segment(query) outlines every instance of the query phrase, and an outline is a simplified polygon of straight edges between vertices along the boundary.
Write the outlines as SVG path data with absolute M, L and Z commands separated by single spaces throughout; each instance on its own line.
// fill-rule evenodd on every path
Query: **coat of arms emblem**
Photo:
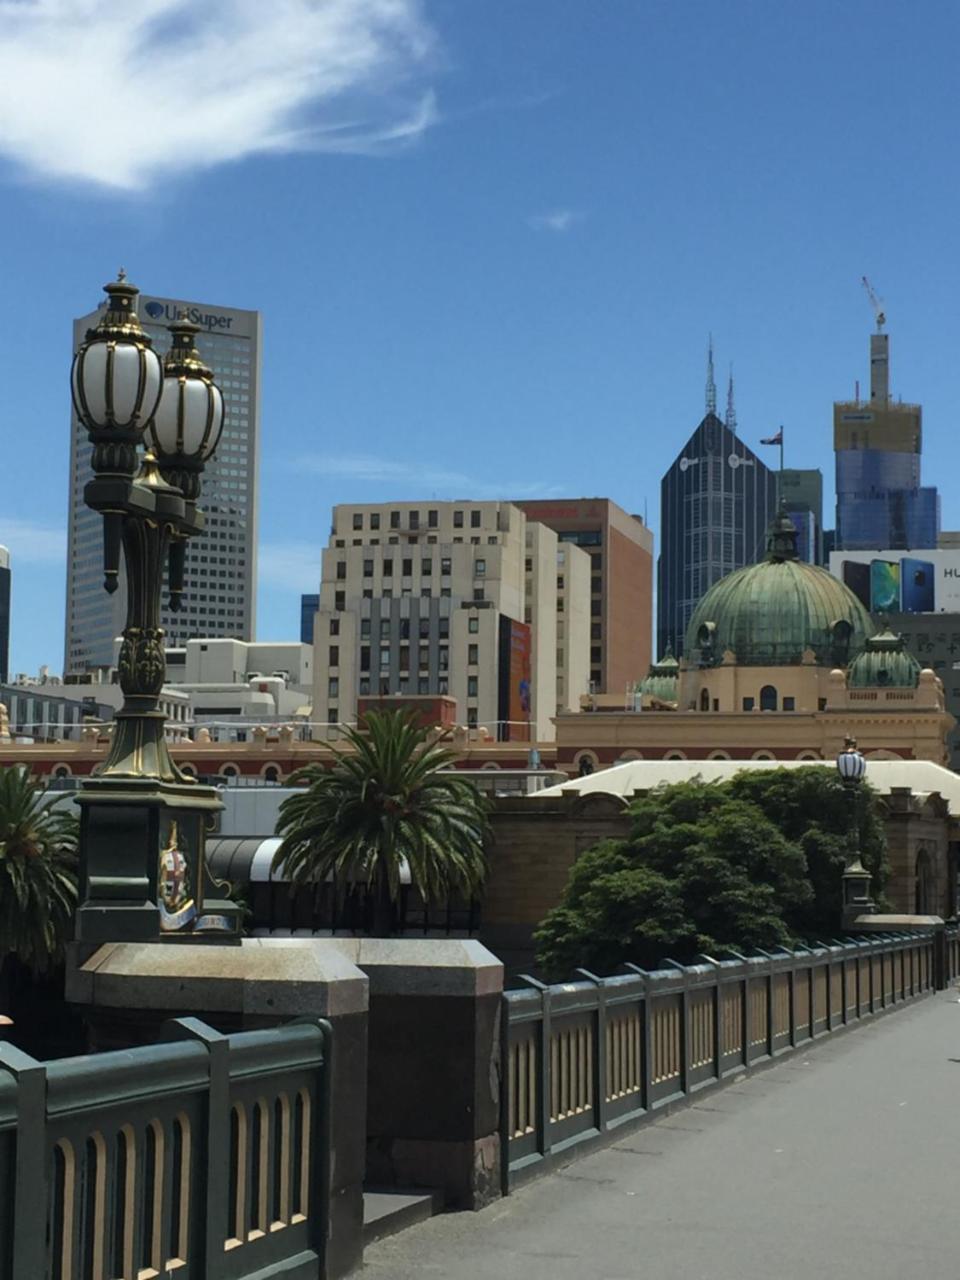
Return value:
M 192 923 L 196 915 L 196 905 L 192 896 L 190 863 L 187 855 L 180 847 L 179 825 L 172 821 L 167 844 L 160 853 L 158 868 L 158 901 L 161 929 L 167 931 L 182 930 Z

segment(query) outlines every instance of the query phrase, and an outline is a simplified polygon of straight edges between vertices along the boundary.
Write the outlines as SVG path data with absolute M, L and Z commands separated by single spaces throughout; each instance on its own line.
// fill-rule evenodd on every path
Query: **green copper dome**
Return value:
M 706 666 L 720 663 L 726 650 L 732 652 L 738 665 L 762 666 L 799 664 L 805 651 L 811 649 L 819 665 L 846 666 L 852 657 L 862 651 L 873 628 L 871 618 L 855 595 L 839 580 L 823 568 L 797 560 L 796 530 L 783 508 L 768 532 L 768 555 L 763 562 L 732 572 L 708 589 L 694 611 L 686 634 L 685 654 L 691 663 Z
M 848 687 L 869 688 L 888 686 L 899 688 L 917 688 L 921 668 L 919 662 L 906 650 L 902 636 L 896 635 L 888 629 L 867 640 L 865 650 L 854 659 L 848 671 Z
M 663 702 L 676 703 L 678 698 L 679 664 L 669 644 L 664 654 L 658 662 L 651 665 L 647 676 L 641 683 L 639 693 L 643 696 L 649 696 Z

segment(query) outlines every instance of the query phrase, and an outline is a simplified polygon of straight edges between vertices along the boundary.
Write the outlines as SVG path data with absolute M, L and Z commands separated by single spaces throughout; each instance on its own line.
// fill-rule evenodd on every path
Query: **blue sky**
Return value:
M 242 0 L 150 0 L 122 8 L 87 0 L 0 0 L 0 237 L 7 304 L 0 315 L 0 540 L 14 552 L 13 669 L 62 668 L 71 320 L 93 306 L 121 263 L 145 291 L 263 310 L 265 323 L 259 638 L 296 638 L 300 591 L 315 590 L 333 502 L 466 496 L 605 495 L 658 523 L 659 478 L 702 415 L 706 334 L 713 331 L 719 379 L 734 361 L 740 431 L 750 444 L 784 422 L 789 466 L 820 466 L 831 483 L 831 403 L 867 380 L 871 314 L 859 277 L 869 274 L 887 304 L 893 391 L 925 405 L 925 480 L 942 485 L 944 527 L 960 527 L 960 501 L 951 480 L 957 395 L 958 7 L 936 0 L 910 6 L 883 0 L 713 0 Z

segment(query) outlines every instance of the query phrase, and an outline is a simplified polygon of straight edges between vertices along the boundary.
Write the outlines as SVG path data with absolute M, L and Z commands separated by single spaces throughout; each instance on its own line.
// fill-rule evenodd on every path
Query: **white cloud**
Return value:
M 491 483 L 454 470 L 441 469 L 366 455 L 312 455 L 298 459 L 298 468 L 320 476 L 333 477 L 389 488 L 393 496 L 400 500 L 405 495 L 411 500 L 470 498 L 497 500 L 560 496 L 563 487 L 540 480 L 517 483 L 511 480 L 501 480 Z
M 20 565 L 54 564 L 65 567 L 67 542 L 65 529 L 42 524 L 38 522 L 14 517 L 2 516 L 0 520 L 0 545 L 6 546 L 10 552 L 12 569 L 15 574 Z
M 530 227 L 535 230 L 545 230 L 557 233 L 564 233 L 582 221 L 585 216 L 582 212 L 565 208 L 550 211 L 528 217 L 527 222 Z
M 422 13 L 421 0 L 159 0 L 137 0 L 136 4 L 90 0 L 0 0 L 0 154 L 31 175 L 130 190 L 144 189 L 163 176 L 233 161 L 254 153 L 306 150 L 377 153 L 416 139 L 436 118 L 433 94 L 423 81 L 436 52 L 433 34 Z
M 302 593 L 315 592 L 319 589 L 321 574 L 321 561 L 322 545 L 296 541 L 261 544 L 258 554 L 258 576 L 263 586 L 282 588 Z

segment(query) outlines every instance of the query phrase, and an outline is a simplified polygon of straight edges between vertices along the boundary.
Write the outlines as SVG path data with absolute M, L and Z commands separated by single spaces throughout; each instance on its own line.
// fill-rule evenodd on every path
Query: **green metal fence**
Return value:
M 10 1045 L 0 1044 L 0 1280 L 146 1280 L 174 1275 L 179 1280 L 240 1280 L 255 1276 L 304 1280 L 321 1276 L 328 1219 L 330 1026 L 321 1020 L 297 1022 L 276 1029 L 222 1036 L 194 1018 L 168 1023 L 162 1044 L 40 1064 Z
M 639 1122 L 663 1107 L 805 1043 L 944 986 L 960 974 L 960 935 L 953 926 L 934 934 L 875 935 L 788 952 L 710 959 L 686 967 L 669 961 L 658 971 L 646 972 L 629 965 L 617 976 L 601 978 L 579 969 L 577 981 L 549 987 L 531 977 L 520 978 L 526 988 L 504 992 L 502 1014 L 501 1160 L 504 1195 L 522 1178 L 542 1170 L 575 1145 L 602 1140 L 620 1126 Z

